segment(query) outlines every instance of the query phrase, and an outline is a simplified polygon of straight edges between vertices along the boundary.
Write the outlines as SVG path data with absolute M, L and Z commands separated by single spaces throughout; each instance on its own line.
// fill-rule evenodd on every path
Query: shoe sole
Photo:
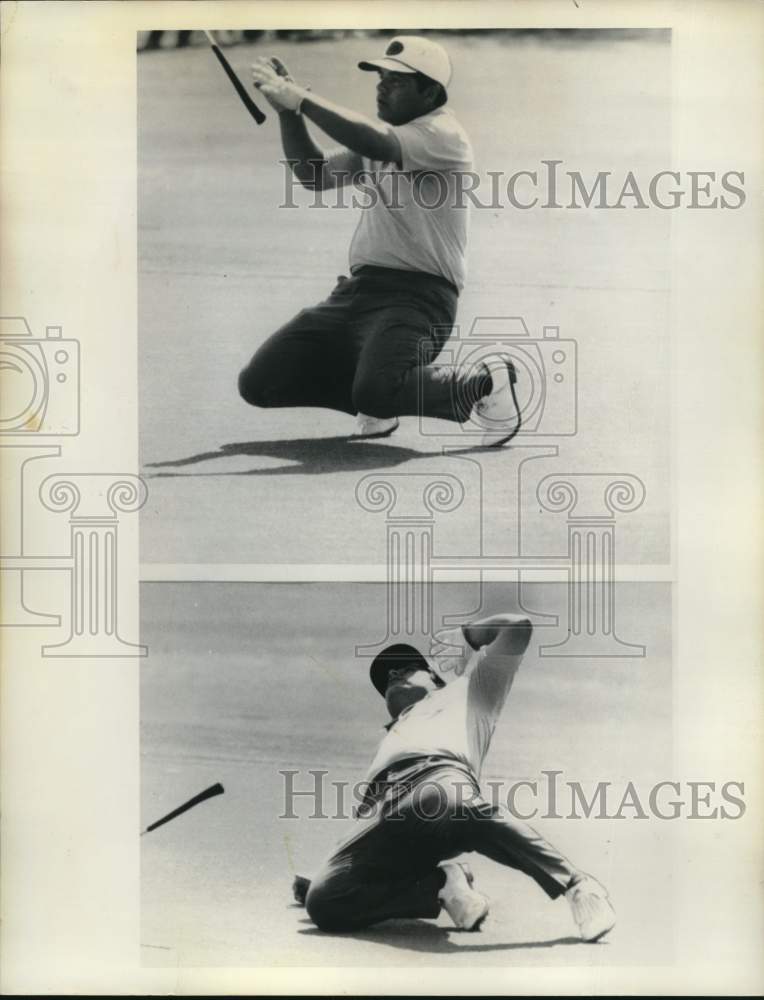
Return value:
M 483 897 L 486 903 L 486 907 L 485 911 L 475 922 L 472 926 L 468 927 L 458 928 L 470 933 L 479 932 L 489 914 L 490 909 L 487 897 Z M 469 864 L 465 862 L 455 862 L 463 871 L 468 883 L 469 887 L 472 888 L 474 884 L 474 875 Z
M 502 446 L 514 437 L 517 432 L 518 427 L 514 423 L 512 428 L 507 434 L 497 441 L 482 444 L 482 448 L 497 448 Z M 502 358 L 508 370 L 511 384 L 514 385 L 517 380 L 516 371 L 513 363 L 508 356 L 502 354 Z
M 464 928 L 465 931 L 472 933 L 480 931 L 482 926 L 489 914 L 488 901 L 486 897 L 486 907 L 485 911 L 470 928 Z M 471 889 L 474 884 L 474 875 L 471 868 L 467 862 L 456 862 L 462 869 L 469 885 Z
M 486 444 L 481 444 L 481 448 L 496 448 L 500 447 L 509 441 L 515 436 L 514 427 L 508 434 L 497 441 Z
M 577 884 L 588 879 L 598 885 L 601 891 L 600 896 L 607 905 L 609 909 L 611 917 L 611 923 L 593 937 L 584 937 L 579 930 L 579 935 L 584 943 L 595 943 L 599 941 L 612 930 L 617 921 L 616 915 L 607 893 L 597 880 L 585 873 L 581 873 L 581 877 L 577 880 Z
M 395 425 L 384 431 L 367 434 L 359 434 L 357 433 L 350 435 L 350 439 L 363 440 L 368 440 L 384 438 L 389 436 L 399 428 L 399 421 L 396 421 Z
M 589 944 L 597 943 L 603 939 L 610 931 L 613 928 L 608 928 L 595 937 L 589 939 L 585 939 L 585 943 L 591 943 Z
M 485 900 L 485 910 L 470 927 L 462 928 L 467 932 L 472 933 L 479 932 L 490 912 L 487 898 L 483 897 Z
M 597 934 L 596 936 L 582 939 L 585 943 L 596 943 L 603 939 L 613 928 L 615 925 L 615 920 L 611 925 L 607 927 Z

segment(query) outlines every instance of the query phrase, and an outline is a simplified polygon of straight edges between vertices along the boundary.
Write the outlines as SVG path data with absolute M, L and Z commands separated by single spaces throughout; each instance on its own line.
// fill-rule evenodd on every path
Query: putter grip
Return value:
M 144 832 L 150 832 L 180 815 L 202 802 L 214 796 L 224 793 L 224 787 L 218 782 L 194 796 L 178 807 L 148 826 Z
M 254 119 L 259 125 L 266 120 L 266 116 L 254 102 L 249 95 L 218 46 L 214 44 L 211 46 L 214 53 L 243 103 Z

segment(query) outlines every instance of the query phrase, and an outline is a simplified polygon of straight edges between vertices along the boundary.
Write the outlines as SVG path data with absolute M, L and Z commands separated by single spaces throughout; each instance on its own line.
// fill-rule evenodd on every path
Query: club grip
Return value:
M 207 799 L 220 794 L 224 793 L 224 787 L 218 782 L 199 793 L 178 807 L 145 828 L 145 832 L 149 832 L 155 829 Z
M 211 42 L 211 47 L 214 53 L 240 98 L 251 115 L 258 124 L 262 124 L 266 120 L 266 116 L 254 102 L 249 95 L 226 58 L 220 50 L 217 44 Z

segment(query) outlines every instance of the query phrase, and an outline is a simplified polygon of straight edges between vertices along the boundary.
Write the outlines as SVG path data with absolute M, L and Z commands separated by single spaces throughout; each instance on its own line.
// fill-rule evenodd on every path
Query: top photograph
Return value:
M 137 36 L 139 383 L 141 473 L 149 493 L 141 514 L 141 564 L 383 566 L 408 522 L 428 526 L 428 544 L 458 569 L 526 567 L 537 556 L 541 569 L 565 547 L 566 528 L 593 519 L 618 533 L 618 564 L 665 567 L 671 562 L 671 216 L 710 195 L 696 177 L 671 170 L 671 34 L 669 30 L 415 30 L 147 30 Z M 721 206 L 734 208 L 741 195 L 733 177 L 719 175 L 709 185 Z

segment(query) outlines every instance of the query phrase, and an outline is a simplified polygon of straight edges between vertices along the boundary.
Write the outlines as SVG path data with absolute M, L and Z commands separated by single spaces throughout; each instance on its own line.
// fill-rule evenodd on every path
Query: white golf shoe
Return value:
M 356 428 L 351 437 L 356 438 L 370 439 L 386 437 L 393 433 L 399 426 L 399 419 L 396 417 L 381 419 L 358 412 Z
M 570 886 L 565 894 L 582 939 L 588 942 L 598 941 L 614 927 L 616 919 L 614 908 L 610 902 L 605 888 L 594 878 L 582 873 Z
M 439 898 L 457 928 L 469 931 L 478 931 L 489 912 L 489 903 L 486 897 L 472 888 L 473 880 L 472 872 L 466 864 L 455 862 L 442 862 L 439 867 L 445 872 L 446 880 L 439 894 Z
M 483 429 L 484 433 L 481 441 L 482 447 L 498 447 L 510 440 L 520 430 L 521 418 L 514 388 L 517 378 L 514 365 L 507 355 L 498 355 L 484 362 L 491 375 L 492 391 L 474 404 L 470 417 L 471 421 Z

